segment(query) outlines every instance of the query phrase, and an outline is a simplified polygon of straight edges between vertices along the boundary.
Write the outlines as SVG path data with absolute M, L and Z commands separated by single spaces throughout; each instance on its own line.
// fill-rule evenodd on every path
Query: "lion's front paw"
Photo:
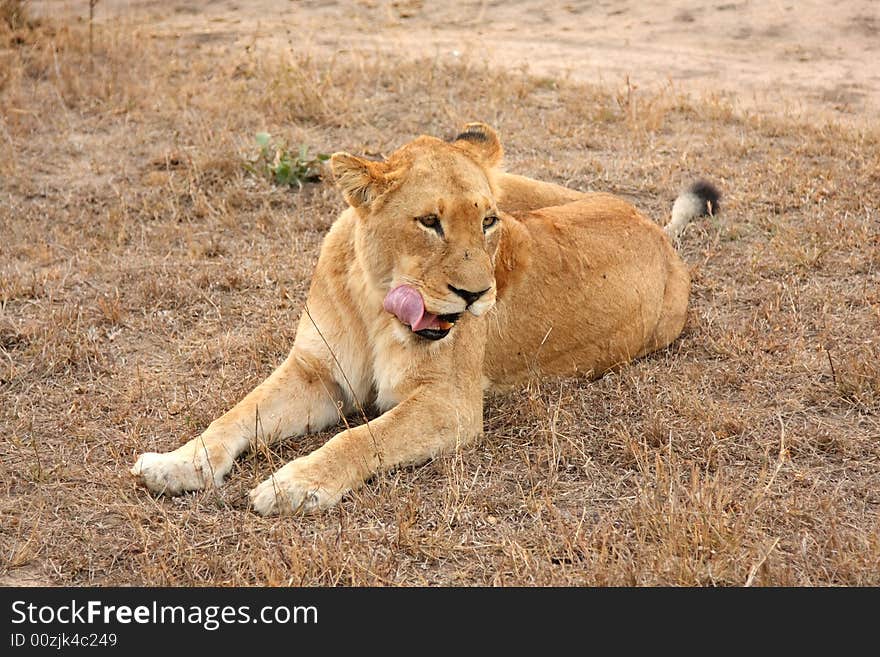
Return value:
M 250 499 L 254 510 L 261 515 L 271 515 L 293 513 L 310 513 L 326 509 L 336 504 L 345 492 L 346 487 L 331 480 L 305 458 L 299 458 L 287 464 L 249 493 Z
M 140 456 L 130 471 L 137 481 L 155 493 L 169 495 L 178 495 L 186 491 L 201 490 L 212 484 L 220 486 L 228 469 L 212 466 L 203 450 L 182 448 L 168 453 L 145 453 Z

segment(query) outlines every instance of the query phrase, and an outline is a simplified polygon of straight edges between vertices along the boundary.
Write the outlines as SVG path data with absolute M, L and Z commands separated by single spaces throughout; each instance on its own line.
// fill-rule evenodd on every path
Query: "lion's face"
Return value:
M 464 312 L 479 316 L 494 306 L 496 294 L 494 264 L 502 228 L 491 183 L 491 169 L 500 161 L 501 149 L 494 131 L 483 125 L 471 125 L 455 142 L 449 143 L 430 137 L 421 137 L 395 152 L 384 162 L 370 162 L 345 154 L 335 154 L 332 162 L 334 173 L 347 200 L 358 211 L 359 221 L 356 245 L 358 256 L 372 281 L 385 295 L 385 309 L 395 315 L 403 325 L 422 338 L 438 340 L 446 337 Z

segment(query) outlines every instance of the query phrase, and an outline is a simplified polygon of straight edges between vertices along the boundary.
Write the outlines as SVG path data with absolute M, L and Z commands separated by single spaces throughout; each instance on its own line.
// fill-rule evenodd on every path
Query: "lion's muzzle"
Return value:
M 427 339 L 438 340 L 446 336 L 453 326 L 460 314 L 437 315 L 426 310 L 422 296 L 414 287 L 407 285 L 401 285 L 389 291 L 383 302 L 383 308 L 395 316 L 400 321 L 410 327 L 413 332 Z
M 464 300 L 468 308 L 487 292 L 492 288 L 487 288 L 475 292 L 462 289 L 455 287 L 449 284 L 448 289 Z

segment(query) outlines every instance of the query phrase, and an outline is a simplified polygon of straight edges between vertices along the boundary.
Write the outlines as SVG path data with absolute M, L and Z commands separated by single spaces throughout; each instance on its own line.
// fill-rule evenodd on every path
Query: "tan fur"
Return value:
M 291 354 L 272 376 L 199 436 L 172 453 L 142 455 L 132 471 L 150 490 L 172 494 L 221 483 L 237 456 L 257 441 L 273 441 L 321 429 L 370 404 L 384 413 L 370 423 L 341 431 L 319 449 L 288 464 L 250 493 L 254 509 L 262 514 L 327 508 L 378 471 L 419 462 L 478 438 L 482 431 L 482 398 L 485 388 L 502 389 L 535 375 L 601 375 L 604 371 L 673 342 L 684 325 L 689 291 L 689 274 L 662 230 L 626 202 L 607 194 L 579 192 L 500 171 L 501 143 L 488 125 L 469 124 L 454 144 L 423 136 L 395 152 L 384 162 L 371 162 L 343 153 L 332 157 L 333 173 L 350 207 L 340 215 L 325 239 Z M 445 338 L 429 342 L 382 308 L 386 292 L 403 283 L 417 287 L 432 314 L 463 313 Z M 445 237 L 438 236 L 415 219 L 432 214 L 440 217 Z M 448 286 L 485 293 L 470 306 Z M 483 219 L 494 214 L 501 219 L 484 234 Z

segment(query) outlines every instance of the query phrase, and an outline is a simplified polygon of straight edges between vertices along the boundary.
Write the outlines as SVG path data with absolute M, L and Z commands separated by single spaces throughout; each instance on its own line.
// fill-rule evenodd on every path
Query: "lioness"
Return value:
M 709 184 L 697 185 L 677 199 L 665 232 L 625 201 L 607 194 L 580 192 L 501 171 L 502 146 L 494 129 L 473 122 L 451 143 L 423 135 L 377 163 L 339 152 L 331 157 L 331 170 L 349 207 L 340 214 L 324 241 L 291 353 L 274 373 L 199 436 L 172 452 L 142 454 L 131 473 L 152 491 L 171 495 L 221 484 L 237 456 L 258 441 L 272 442 L 325 428 L 371 404 L 383 414 L 368 423 L 341 431 L 320 448 L 287 464 L 249 493 L 253 507 L 260 514 L 327 509 L 378 471 L 420 462 L 478 438 L 482 434 L 483 391 L 508 387 L 534 374 L 599 376 L 610 368 L 671 344 L 685 323 L 690 281 L 688 272 L 671 243 L 687 222 L 717 204 L 718 194 Z

